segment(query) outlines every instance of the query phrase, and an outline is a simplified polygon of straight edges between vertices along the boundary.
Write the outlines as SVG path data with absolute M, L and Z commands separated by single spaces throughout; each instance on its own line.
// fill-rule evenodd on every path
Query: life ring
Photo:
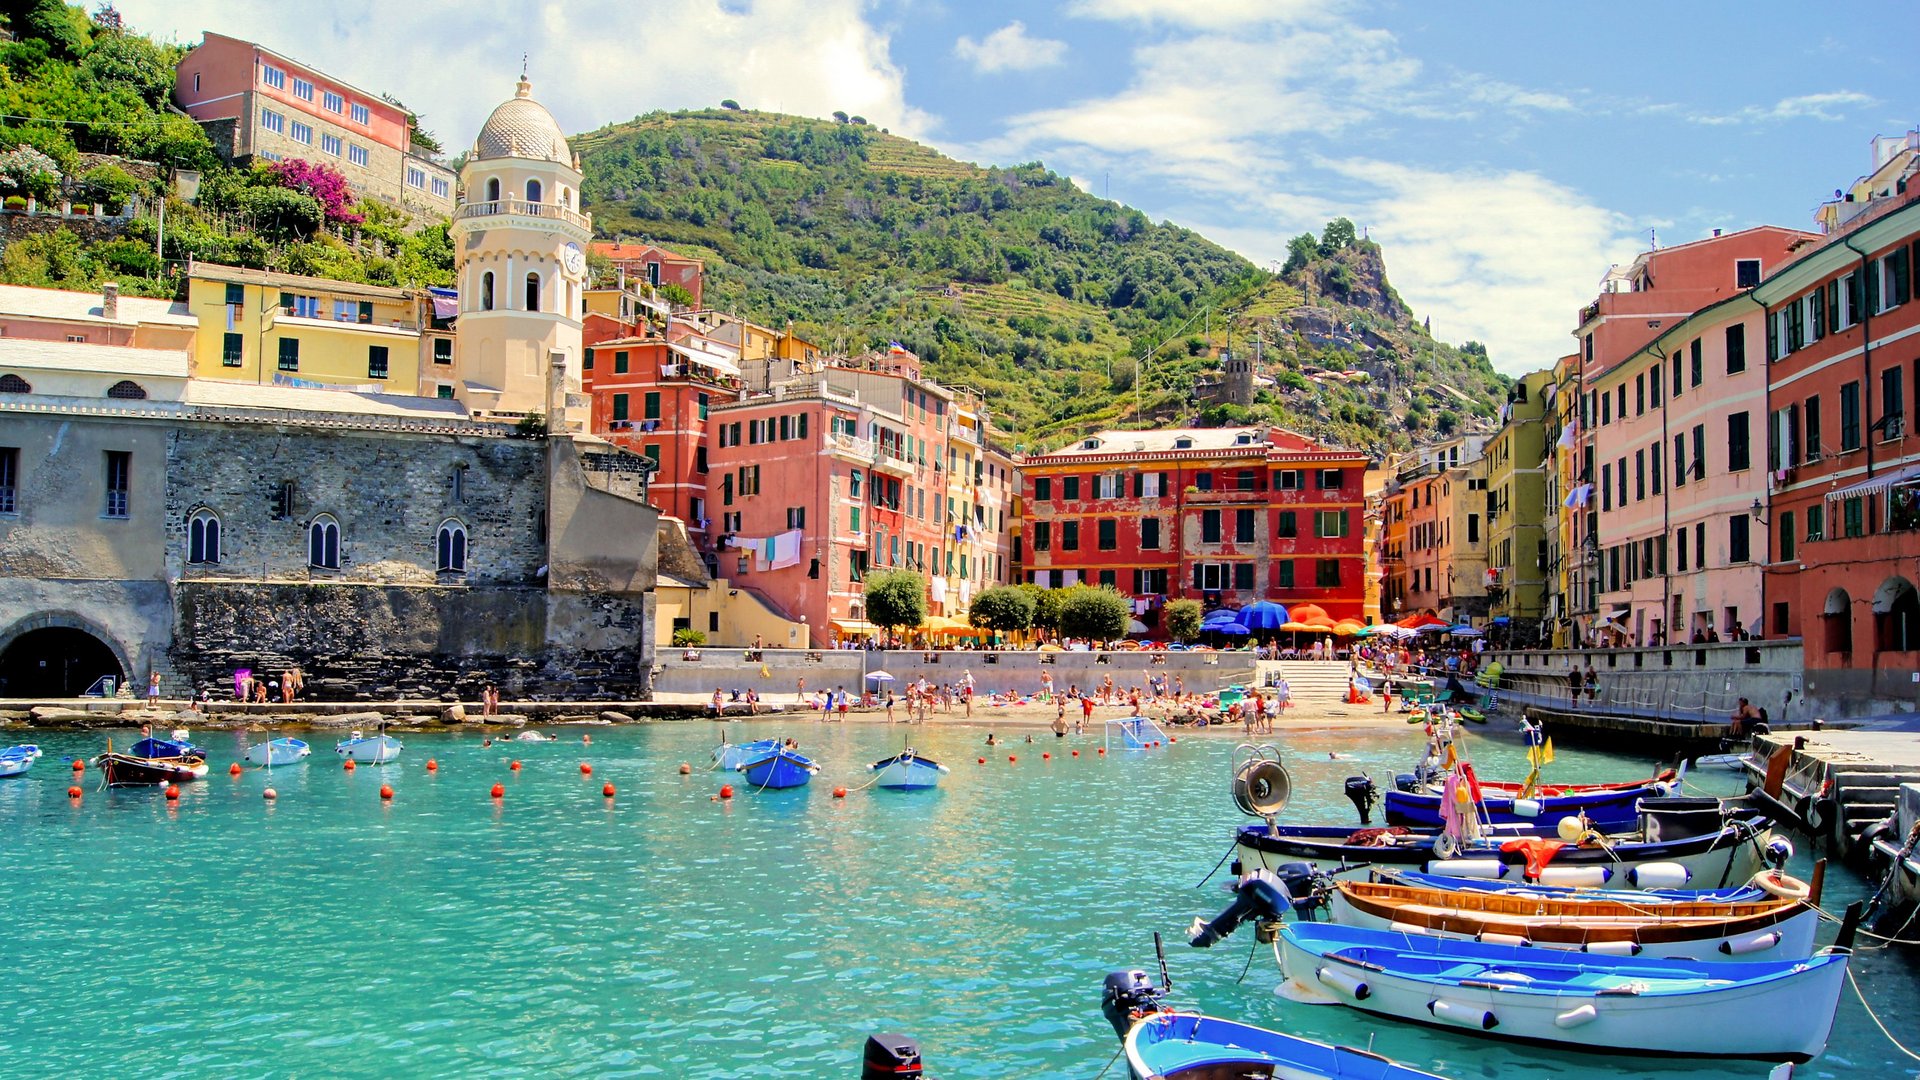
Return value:
M 1443 832 L 1435 835 L 1433 845 L 1433 852 L 1439 859 L 1444 860 L 1450 859 L 1459 853 L 1461 845 L 1457 839 L 1450 834 Z
M 1797 901 L 1805 901 L 1811 894 L 1810 885 L 1779 870 L 1765 870 L 1757 874 L 1751 879 L 1751 883 L 1771 895 L 1781 899 Z

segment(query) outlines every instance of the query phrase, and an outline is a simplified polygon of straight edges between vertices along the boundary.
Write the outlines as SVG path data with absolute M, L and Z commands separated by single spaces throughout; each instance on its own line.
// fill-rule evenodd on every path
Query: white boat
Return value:
M 738 744 L 729 743 L 723 740 L 711 753 L 716 768 L 730 772 L 736 771 L 749 762 L 758 760 L 783 747 L 783 739 L 773 738 Z
M 1846 977 L 1852 934 L 1851 919 L 1835 949 L 1807 960 L 1725 964 L 1663 958 L 1617 957 L 1471 942 L 1323 924 L 1290 923 L 1280 929 L 1281 962 L 1287 980 L 1278 992 L 1294 1001 L 1348 1005 L 1361 1011 L 1490 1037 L 1540 1042 L 1583 1050 L 1804 1062 L 1825 1050 Z
M 869 770 L 877 773 L 876 782 L 882 788 L 898 790 L 937 788 L 942 776 L 949 773 L 951 769 L 908 748 L 901 753 L 871 764 Z
M 0 749 L 0 779 L 19 776 L 27 772 L 42 753 L 37 745 L 23 744 Z
M 290 765 L 308 757 L 311 751 L 309 745 L 300 739 L 282 738 L 249 745 L 244 755 L 250 763 L 258 766 L 271 767 Z
M 336 753 L 342 757 L 363 764 L 382 764 L 390 762 L 398 757 L 404 745 L 397 739 L 382 733 L 369 737 L 357 730 L 352 732 L 349 738 L 336 744 Z

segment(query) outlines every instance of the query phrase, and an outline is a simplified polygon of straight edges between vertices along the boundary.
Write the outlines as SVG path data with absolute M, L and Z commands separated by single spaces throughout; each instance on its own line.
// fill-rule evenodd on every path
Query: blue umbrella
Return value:
M 1247 627 L 1237 622 L 1226 622 L 1207 625 L 1204 629 L 1218 633 L 1236 636 L 1244 636 L 1250 633 Z
M 1259 601 L 1242 608 L 1238 621 L 1252 630 L 1273 630 L 1290 620 L 1288 610 L 1282 605 L 1268 601 Z
M 1237 612 L 1232 609 L 1222 608 L 1208 613 L 1203 622 L 1209 624 L 1237 621 Z

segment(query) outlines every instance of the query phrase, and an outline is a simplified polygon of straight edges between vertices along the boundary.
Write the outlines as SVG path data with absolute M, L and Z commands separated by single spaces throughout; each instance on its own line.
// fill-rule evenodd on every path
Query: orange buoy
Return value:
M 1106 755 L 1106 747 L 1102 747 L 1098 749 L 1099 755 L 1104 756 Z
M 436 759 L 429 759 L 426 763 L 425 769 L 429 772 L 436 772 L 438 767 Z
M 82 788 L 78 786 L 70 786 L 67 791 L 68 796 L 73 799 L 77 800 L 82 798 L 84 793 Z
M 177 785 L 170 784 L 165 791 L 165 798 L 170 801 L 177 801 L 180 797 L 180 790 Z
M 1011 754 L 1007 757 L 1010 763 L 1016 763 L 1018 759 L 1016 755 Z
M 230 764 L 229 773 L 232 776 L 240 776 L 242 771 L 240 764 L 235 762 Z
M 80 759 L 76 758 L 72 762 L 71 767 L 73 772 L 77 773 L 85 771 L 85 763 Z
M 496 783 L 492 786 L 490 794 L 493 799 L 502 799 L 504 795 L 504 785 Z
M 389 785 L 382 785 L 379 793 L 381 800 L 391 800 L 394 796 L 393 788 Z
M 729 784 L 724 784 L 721 788 L 719 793 L 720 799 L 731 799 L 734 795 L 733 787 Z
M 1043 760 L 1050 760 L 1051 756 L 1050 752 L 1043 752 Z
M 1169 736 L 1169 743 L 1177 743 L 1177 736 Z
M 1080 755 L 1078 749 L 1071 751 L 1071 756 L 1076 758 Z
M 522 765 L 519 760 L 513 760 L 510 765 L 510 770 L 516 772 L 521 770 Z
M 837 799 L 844 799 L 847 795 L 847 789 L 844 787 L 836 787 L 833 793 L 833 797 Z
M 356 763 L 352 758 L 348 758 L 344 763 L 343 767 L 345 772 L 353 772 L 357 768 Z
M 692 772 L 690 764 L 686 763 L 682 763 L 679 767 L 679 775 L 688 775 Z
M 977 759 L 978 764 L 984 765 L 986 763 L 986 759 L 983 757 Z
M 579 767 L 582 775 L 591 775 L 593 771 L 592 767 L 590 763 L 582 762 Z
M 602 792 L 603 796 L 609 798 L 613 798 L 616 793 L 615 784 L 608 782 L 603 785 Z
M 277 792 L 274 788 L 268 787 L 262 793 L 264 800 L 271 801 L 277 799 Z

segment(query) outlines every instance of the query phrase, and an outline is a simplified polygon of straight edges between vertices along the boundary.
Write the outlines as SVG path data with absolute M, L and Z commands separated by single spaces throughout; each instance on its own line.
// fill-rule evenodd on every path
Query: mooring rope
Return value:
M 1898 1040 L 1876 1014 L 1859 988 L 1850 964 L 1847 968 L 1847 979 L 1861 1005 L 1875 1025 L 1893 1046 L 1911 1060 L 1920 1061 L 1920 1054 L 1910 1049 Z

